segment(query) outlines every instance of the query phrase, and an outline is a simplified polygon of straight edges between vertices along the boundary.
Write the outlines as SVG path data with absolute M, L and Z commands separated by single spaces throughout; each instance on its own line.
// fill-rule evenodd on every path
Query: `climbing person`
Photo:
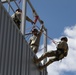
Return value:
M 38 29 L 34 28 L 33 27 L 32 34 L 33 34 L 31 38 L 30 36 L 30 39 L 29 44 L 31 48 L 34 52 L 36 54 L 38 51 L 39 44 L 40 42 L 40 38 L 42 34 L 43 30 L 43 21 L 41 21 L 42 24 L 39 32 Z
M 14 21 L 20 30 L 21 18 L 22 14 L 22 10 L 21 9 L 17 9 L 13 15 L 11 16 Z M 27 16 L 26 15 L 26 20 L 32 23 L 33 25 L 34 22 Z
M 68 46 L 67 41 L 68 41 L 67 37 L 62 37 L 61 40 L 57 46 L 57 50 L 51 51 L 44 53 L 41 57 L 37 59 L 38 58 L 34 58 L 34 63 L 36 63 L 36 64 L 43 60 L 44 58 L 49 57 L 54 57 L 52 56 L 56 57 L 48 60 L 50 61 L 47 61 L 44 65 L 40 66 L 39 67 L 40 71 L 41 70 L 46 67 L 52 63 L 56 61 L 58 61 L 62 59 L 67 56 L 68 52 Z

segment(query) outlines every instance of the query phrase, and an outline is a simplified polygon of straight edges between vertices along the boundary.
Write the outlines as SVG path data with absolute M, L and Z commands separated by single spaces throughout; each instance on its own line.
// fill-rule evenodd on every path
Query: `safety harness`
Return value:
M 62 60 L 63 58 L 67 56 L 67 52 L 64 52 L 64 49 L 57 49 L 56 54 L 56 61 Z

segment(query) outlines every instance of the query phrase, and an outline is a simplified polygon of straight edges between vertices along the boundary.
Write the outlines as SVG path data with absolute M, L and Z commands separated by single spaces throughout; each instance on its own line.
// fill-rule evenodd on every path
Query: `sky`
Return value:
M 40 19 L 44 21 L 44 25 L 46 29 L 47 27 L 47 35 L 51 38 L 56 41 L 59 41 L 62 36 L 66 36 L 68 39 L 68 43 L 69 49 L 68 56 L 61 61 L 55 62 L 51 64 L 47 67 L 48 75 L 76 75 L 76 45 L 75 47 L 76 43 L 76 0 L 30 0 L 37 13 L 40 18 Z M 53 40 L 47 39 L 47 51 L 54 50 L 56 49 L 56 45 L 51 41 Z M 33 21 L 34 19 L 34 17 L 31 9 L 29 5 L 27 3 L 27 11 L 26 15 L 30 17 Z M 26 22 L 26 32 L 28 32 L 28 30 L 32 27 L 31 23 Z M 39 57 L 43 54 L 43 50 L 42 50 L 38 52 L 37 55 Z M 38 20 L 36 24 L 36 25 L 40 27 L 40 23 L 39 25 Z M 40 49 L 43 45 L 43 43 L 40 43 Z M 14 13 L 10 11 L 9 13 L 12 14 Z M 19 4 L 20 8 L 21 8 L 21 6 L 23 5 Z M 42 42 L 43 42 L 42 38 L 43 38 L 42 36 L 41 41 Z M 15 9 L 17 8 L 13 5 L 15 4 L 12 5 L 16 8 L 13 9 Z

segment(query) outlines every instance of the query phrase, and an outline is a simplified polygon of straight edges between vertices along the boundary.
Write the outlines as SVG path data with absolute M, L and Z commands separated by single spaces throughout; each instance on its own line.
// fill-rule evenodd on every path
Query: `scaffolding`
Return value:
M 26 9 L 27 9 L 27 2 L 29 5 L 32 11 L 34 11 L 35 15 L 38 16 L 38 14 L 32 4 L 31 4 L 30 0 L 23 0 L 23 2 L 22 2 L 22 21 L 21 21 L 21 27 L 20 27 L 20 30 L 23 35 L 23 36 L 26 36 L 25 34 L 27 33 L 25 31 L 26 31 Z M 11 2 L 14 2 L 17 7 L 17 8 L 20 8 L 17 2 L 16 2 L 16 0 L 1 0 L 2 3 L 4 4 L 4 3 L 7 3 L 8 4 L 8 13 L 10 9 L 10 7 L 14 14 L 15 13 L 15 11 L 12 5 L 11 5 Z M 44 26 L 44 30 L 43 33 L 45 34 L 44 37 L 43 36 L 44 40 L 43 40 L 44 42 L 43 42 L 44 43 L 44 53 L 47 52 L 47 37 L 46 36 L 47 35 L 47 29 L 45 28 L 45 26 Z M 41 24 L 41 20 L 40 17 L 38 18 L 39 23 Z M 44 59 L 44 65 L 46 63 L 47 60 L 47 58 L 46 59 Z M 44 25 L 44 24 L 43 25 Z M 45 70 L 46 70 L 46 69 Z

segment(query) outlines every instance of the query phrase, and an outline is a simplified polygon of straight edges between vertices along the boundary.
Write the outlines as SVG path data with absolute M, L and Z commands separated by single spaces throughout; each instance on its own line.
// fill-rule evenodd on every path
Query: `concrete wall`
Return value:
M 16 25 L 13 21 L 10 16 L 7 12 L 5 8 L 3 7 L 1 3 L 0 4 L 0 75 L 46 75 L 45 70 L 39 71 L 41 70 L 37 70 L 39 69 L 37 68 L 39 64 L 37 65 L 34 64 L 32 60 L 35 55 L 31 49 L 30 48 L 27 42 L 24 38 L 24 37 L 21 33 L 19 29 L 18 29 Z

